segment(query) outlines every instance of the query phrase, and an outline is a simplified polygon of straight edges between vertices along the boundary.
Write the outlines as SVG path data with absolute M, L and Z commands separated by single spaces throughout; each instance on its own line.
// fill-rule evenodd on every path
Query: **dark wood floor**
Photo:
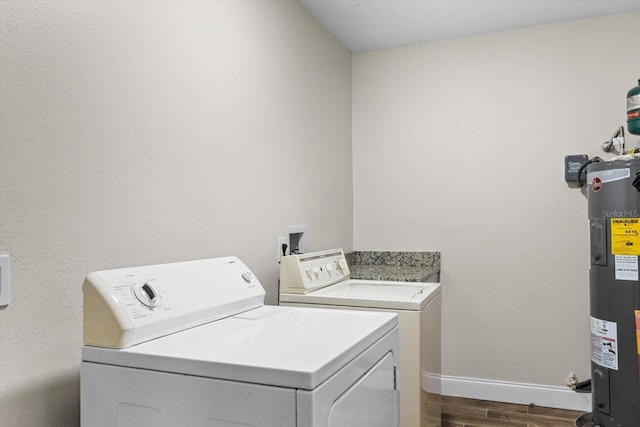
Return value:
M 581 416 L 582 412 L 559 409 L 541 407 L 530 405 L 521 405 L 451 397 L 442 396 L 442 427 L 500 427 L 504 426 L 515 427 L 574 427 L 576 419 Z

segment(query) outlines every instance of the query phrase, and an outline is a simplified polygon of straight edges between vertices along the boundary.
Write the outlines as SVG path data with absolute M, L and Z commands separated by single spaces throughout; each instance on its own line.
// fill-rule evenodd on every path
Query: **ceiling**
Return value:
M 640 10 L 640 0 L 297 0 L 352 52 L 360 52 L 377 49 L 458 37 L 509 29 L 623 13 Z

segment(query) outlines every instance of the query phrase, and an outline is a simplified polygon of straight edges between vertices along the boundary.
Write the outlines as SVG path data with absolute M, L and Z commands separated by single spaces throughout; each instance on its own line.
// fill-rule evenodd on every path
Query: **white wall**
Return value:
M 626 119 L 626 92 L 638 83 L 640 64 L 637 43 L 640 38 L 639 13 L 509 31 L 353 55 L 354 250 L 442 250 L 443 314 L 443 371 L 444 375 L 564 387 L 568 372 L 577 372 L 580 379 L 589 379 L 588 262 L 585 194 L 564 182 L 564 155 L 583 154 L 606 156 L 599 148 Z M 640 138 L 630 135 L 627 146 L 637 146 Z
M 307 250 L 341 247 L 350 250 L 352 238 L 351 117 L 351 55 L 296 2 L 272 0 L 187 2 L 149 1 L 123 2 L 32 2 L 3 0 L 0 4 L 0 253 L 11 254 L 11 305 L 0 312 L 0 424 L 4 426 L 78 426 L 79 414 L 79 370 L 82 322 L 82 284 L 85 274 L 94 270 L 237 254 L 251 267 L 267 289 L 269 303 L 275 302 L 278 267 L 276 263 L 277 239 L 287 225 L 307 224 Z

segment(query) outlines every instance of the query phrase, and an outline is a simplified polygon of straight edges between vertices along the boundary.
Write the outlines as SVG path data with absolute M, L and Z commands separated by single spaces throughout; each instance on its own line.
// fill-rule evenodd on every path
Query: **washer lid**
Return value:
M 280 300 L 284 302 L 360 307 L 409 310 L 422 310 L 440 291 L 440 283 L 377 281 L 349 279 L 304 295 L 290 294 L 280 294 Z
M 312 390 L 397 326 L 397 316 L 393 313 L 335 310 L 269 306 L 264 306 L 238 315 L 123 349 L 113 349 L 87 346 L 83 347 L 82 357 L 84 362 L 90 362 L 205 377 Z

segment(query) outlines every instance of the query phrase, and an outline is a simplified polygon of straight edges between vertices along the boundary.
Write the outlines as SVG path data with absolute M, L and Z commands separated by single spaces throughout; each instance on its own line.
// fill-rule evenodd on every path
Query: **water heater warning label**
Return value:
M 640 255 L 640 218 L 611 218 L 611 249 L 613 255 Z
M 638 256 L 615 255 L 615 279 L 618 280 L 634 281 L 638 281 L 639 277 L 638 270 Z
M 617 334 L 617 323 L 591 317 L 591 360 L 595 363 L 606 368 L 618 370 L 618 357 Z

